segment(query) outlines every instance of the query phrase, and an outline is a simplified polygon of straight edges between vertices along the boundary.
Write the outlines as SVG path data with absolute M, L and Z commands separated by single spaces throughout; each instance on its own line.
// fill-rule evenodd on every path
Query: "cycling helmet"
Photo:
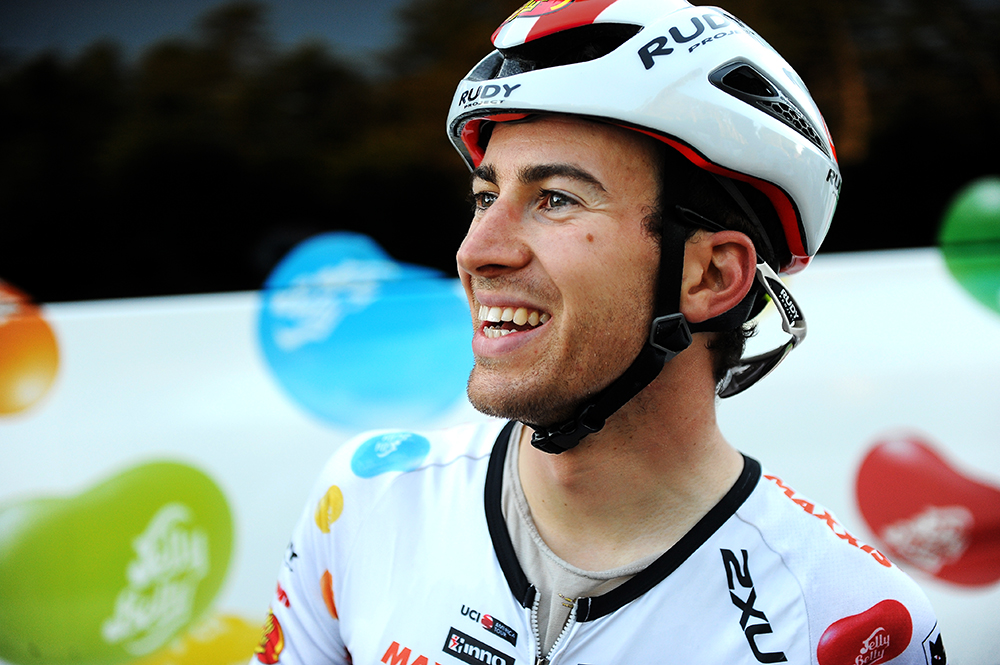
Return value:
M 634 129 L 670 145 L 695 166 L 711 174 L 757 229 L 764 243 L 788 247 L 783 259 L 772 267 L 759 260 L 755 294 L 763 290 L 776 305 L 791 340 L 774 351 L 740 361 L 719 392 L 724 398 L 742 391 L 771 371 L 806 334 L 803 314 L 776 273 L 794 273 L 808 265 L 827 233 L 839 195 L 841 179 L 833 143 L 819 110 L 793 68 L 747 25 L 721 8 L 693 6 L 683 0 L 531 0 L 509 18 L 492 35 L 495 50 L 480 61 L 459 84 L 451 104 L 447 127 L 449 137 L 470 168 L 477 167 L 484 155 L 492 123 L 518 120 L 537 114 L 570 114 Z M 690 344 L 691 331 L 735 329 L 760 309 L 751 303 L 713 327 L 688 324 L 679 313 L 680 272 L 685 235 L 681 224 L 664 223 L 661 245 L 660 284 L 649 341 L 627 372 L 579 410 L 574 418 L 555 427 L 536 427 L 536 446 L 554 453 L 572 447 L 653 380 L 664 363 Z M 767 228 L 740 189 L 748 186 L 764 195 L 779 223 L 779 231 Z M 716 230 L 723 225 L 681 207 L 668 213 L 673 219 Z

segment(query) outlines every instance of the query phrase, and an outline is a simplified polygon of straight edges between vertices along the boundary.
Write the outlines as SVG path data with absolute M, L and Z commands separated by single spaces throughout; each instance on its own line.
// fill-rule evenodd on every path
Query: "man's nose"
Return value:
M 524 235 L 523 212 L 519 210 L 515 204 L 498 197 L 491 206 L 473 221 L 458 251 L 457 258 L 459 270 L 471 275 L 485 277 L 494 277 L 517 270 L 525 266 L 531 259 L 531 253 Z

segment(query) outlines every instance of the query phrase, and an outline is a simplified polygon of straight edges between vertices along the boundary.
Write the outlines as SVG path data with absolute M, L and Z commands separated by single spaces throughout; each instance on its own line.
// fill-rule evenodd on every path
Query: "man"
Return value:
M 568 663 L 942 663 L 945 655 L 932 610 L 916 585 L 878 551 L 854 538 L 834 517 L 730 446 L 715 421 L 716 395 L 736 394 L 770 371 L 805 334 L 803 315 L 774 271 L 803 268 L 826 233 L 839 189 L 839 171 L 823 121 L 792 69 L 745 25 L 718 9 L 693 7 L 680 0 L 581 0 L 527 4 L 494 34 L 495 50 L 458 87 L 449 120 L 449 135 L 472 169 L 473 220 L 457 257 L 475 328 L 468 398 L 482 412 L 504 419 L 434 433 L 382 432 L 364 434 L 338 451 L 327 466 L 292 541 L 257 658 L 264 663 Z M 791 341 L 772 352 L 740 361 L 746 326 L 768 297 L 775 302 Z

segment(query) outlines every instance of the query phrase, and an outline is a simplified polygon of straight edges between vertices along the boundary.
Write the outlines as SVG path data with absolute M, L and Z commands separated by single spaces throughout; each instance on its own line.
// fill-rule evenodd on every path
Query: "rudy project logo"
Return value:
M 498 651 L 491 647 L 452 627 L 443 647 L 443 651 L 470 665 L 514 665 L 515 661 L 513 657 Z

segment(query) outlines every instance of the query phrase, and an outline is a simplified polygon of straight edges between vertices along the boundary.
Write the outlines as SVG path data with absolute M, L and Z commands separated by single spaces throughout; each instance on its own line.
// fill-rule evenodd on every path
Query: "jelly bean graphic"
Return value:
M 889 599 L 881 602 L 861 613 L 843 618 L 830 625 L 821 637 L 817 647 L 817 658 L 820 665 L 873 665 L 890 661 L 904 651 L 909 644 L 912 636 L 912 620 L 906 608 L 898 601 Z
M 917 434 L 886 437 L 876 443 L 862 462 L 856 479 L 856 495 L 861 514 L 891 556 L 899 562 L 906 562 L 942 580 L 957 584 L 973 586 L 992 584 L 1000 579 L 1000 489 L 969 477 L 954 468 Z
M 945 213 L 939 235 L 939 244 L 948 269 L 958 282 L 977 300 L 994 311 L 1000 313 L 1000 177 L 993 176 L 981 178 L 969 184 L 955 196 Z
M 328 611 L 331 617 L 335 619 L 339 618 L 335 602 L 332 577 L 331 573 L 327 570 L 322 575 L 320 581 L 320 585 L 323 598 Z
M 447 279 L 433 269 L 393 261 L 374 241 L 360 234 L 340 232 L 318 235 L 297 246 L 278 265 L 265 283 L 258 323 L 259 340 L 266 363 L 276 381 L 294 402 L 324 421 L 343 427 L 366 429 L 407 426 L 431 421 L 461 401 L 472 364 L 468 307 L 457 280 Z
M 359 446 L 352 457 L 351 466 L 353 472 L 359 477 L 368 478 L 392 471 L 409 471 L 418 467 L 430 450 L 430 442 L 422 436 L 408 432 L 393 432 L 372 437 Z
M 267 665 L 273 665 L 279 662 L 280 655 L 284 647 L 284 635 L 278 619 L 274 616 L 273 612 L 269 612 L 262 631 L 259 642 L 255 651 L 256 657 L 258 661 Z
M 225 614 L 219 614 L 195 625 L 170 642 L 167 646 L 149 655 L 133 661 L 128 665 L 223 665 L 246 664 L 260 635 L 260 624 L 252 624 L 241 617 Z
M 28 296 L 0 280 L 0 416 L 22 412 L 34 405 L 48 392 L 56 377 L 59 361 L 58 345 L 51 327 L 42 316 L 39 308 L 31 304 Z
M 0 507 L 0 638 L 0 658 L 17 664 L 92 665 L 122 663 L 158 650 L 203 614 L 221 586 L 229 563 L 233 537 L 232 517 L 224 495 L 209 477 L 188 465 L 164 461 L 138 465 L 108 479 L 75 496 L 28 499 Z
M 326 493 L 317 504 L 315 515 L 315 522 L 318 528 L 324 533 L 330 533 L 330 527 L 339 517 L 343 511 L 344 501 L 343 494 L 339 487 L 334 485 L 330 487 Z

